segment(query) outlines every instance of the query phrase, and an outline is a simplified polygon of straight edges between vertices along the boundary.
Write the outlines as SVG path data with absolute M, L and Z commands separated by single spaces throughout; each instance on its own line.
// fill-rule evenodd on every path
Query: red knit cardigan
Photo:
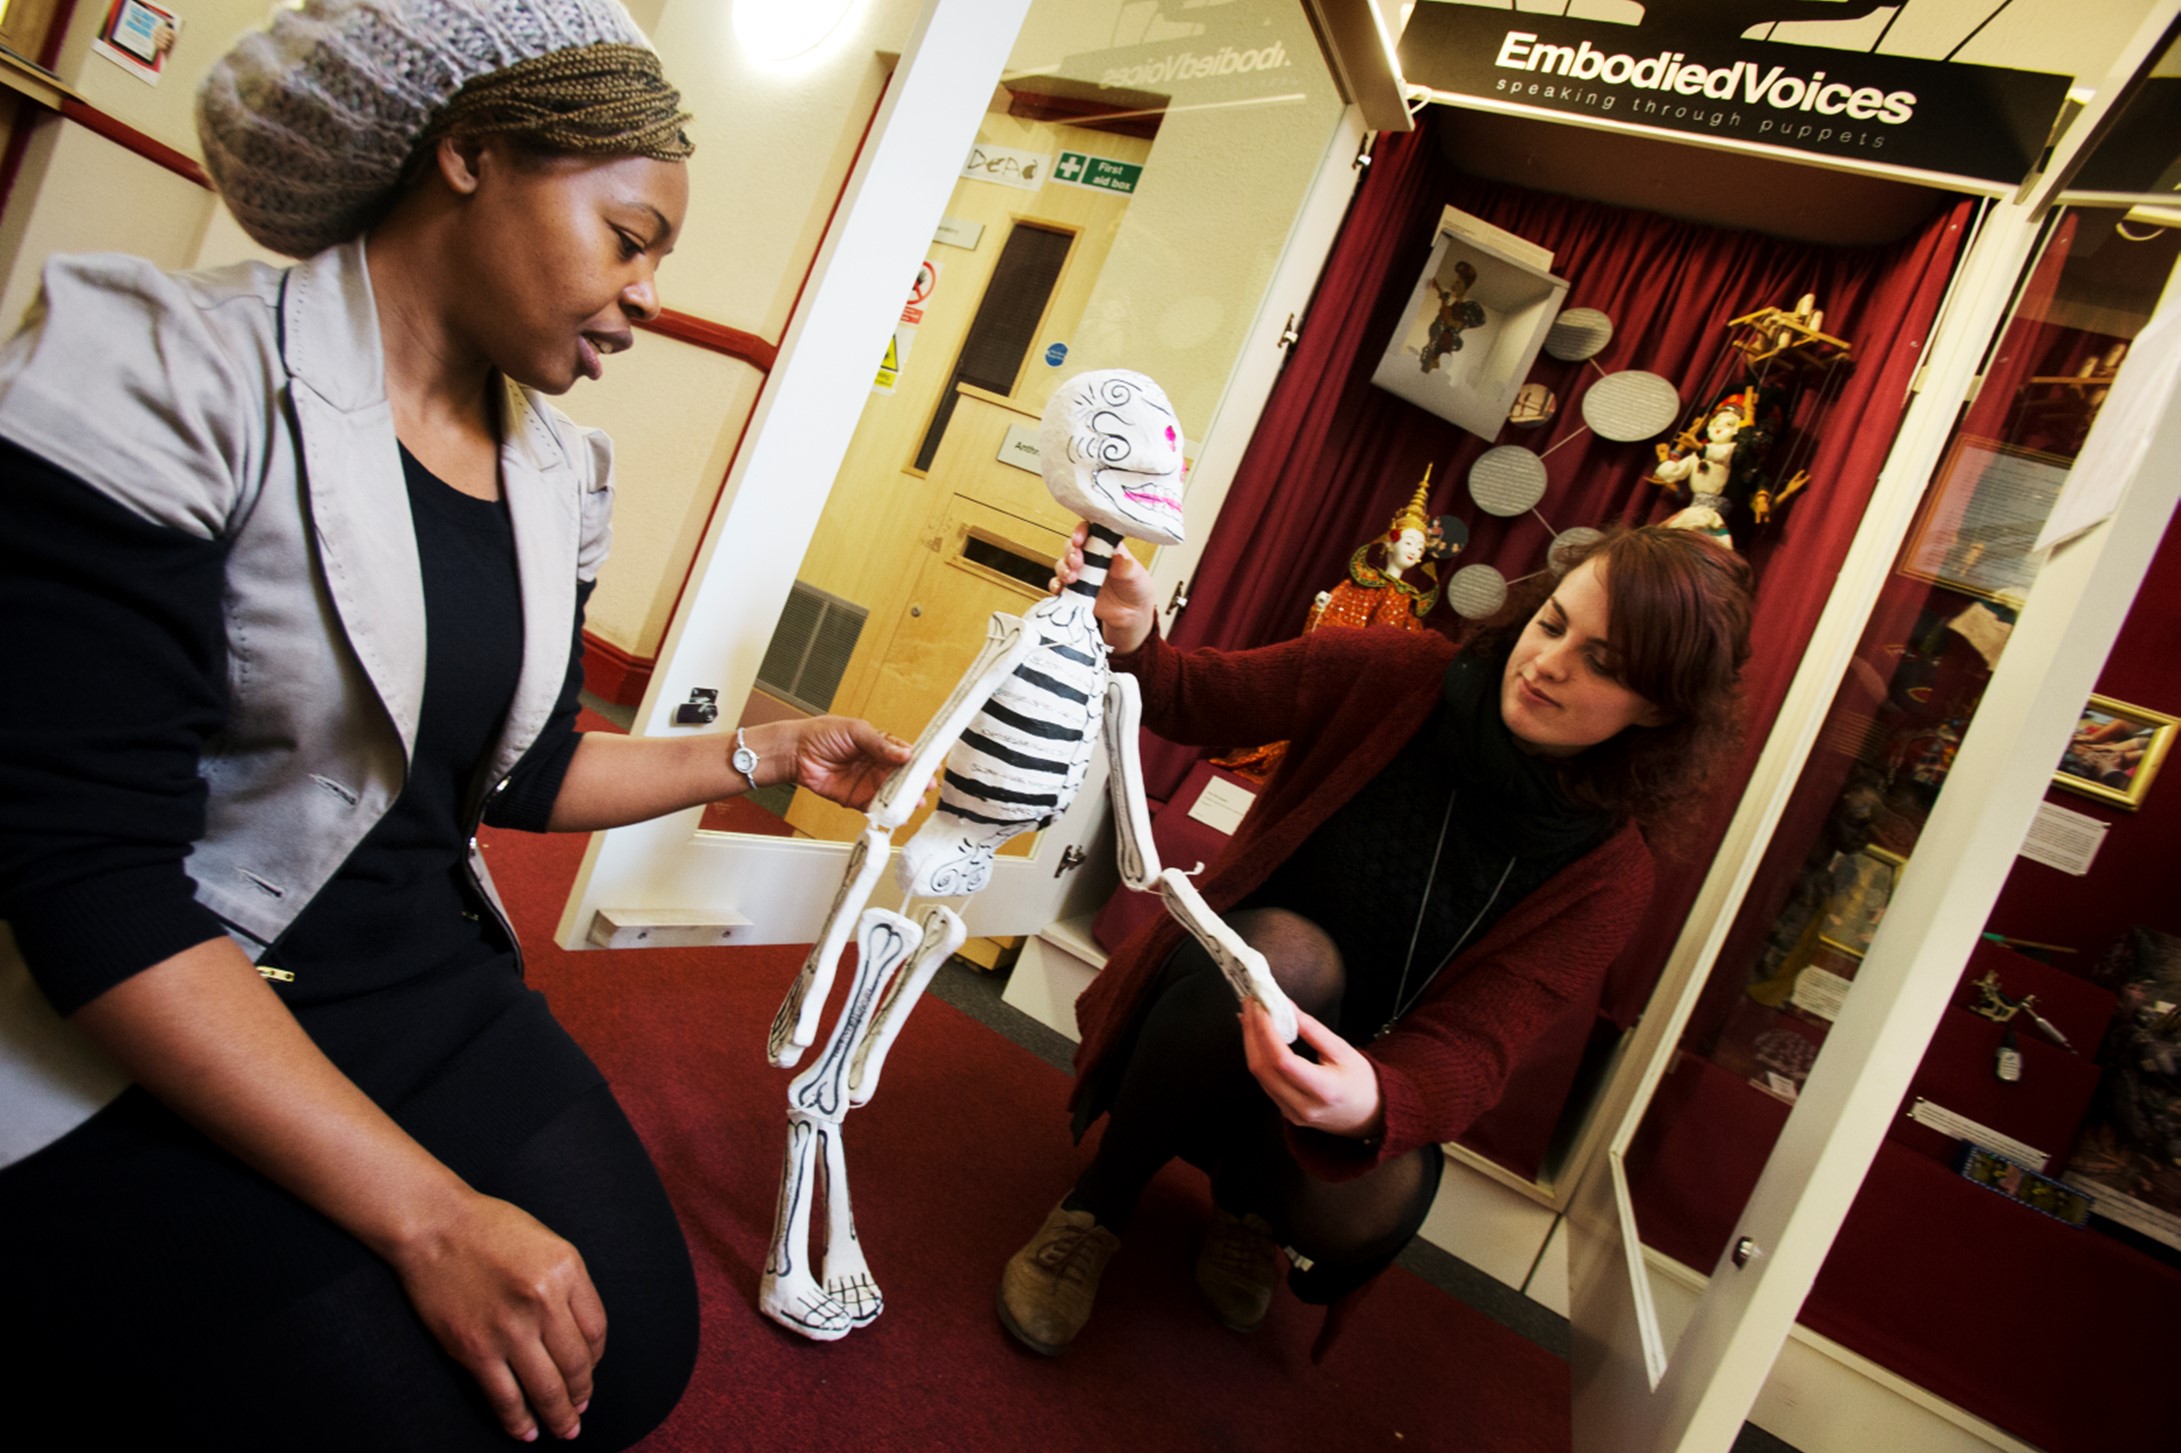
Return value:
M 1224 914 L 1258 887 L 1303 841 L 1392 761 L 1436 706 L 1457 647 L 1441 634 L 1375 627 L 1317 631 L 1277 645 L 1239 652 L 1175 650 L 1154 633 L 1137 652 L 1112 656 L 1113 668 L 1136 676 L 1143 690 L 1145 727 L 1173 741 L 1198 746 L 1287 739 L 1286 758 L 1199 887 L 1213 909 Z M 1652 857 L 1634 825 L 1630 823 L 1520 901 L 1442 971 L 1392 1033 L 1360 1048 L 1376 1070 L 1384 1102 L 1384 1129 L 1375 1144 L 1289 1128 L 1289 1142 L 1301 1165 L 1323 1179 L 1347 1179 L 1422 1146 L 1454 1139 L 1498 1100 L 1517 1061 L 1561 1015 L 1593 994 L 1649 903 Z M 1076 1109 L 1079 1127 L 1105 1107 L 1085 1099 L 1101 1065 L 1134 1020 L 1142 996 L 1185 930 L 1163 915 L 1124 940 L 1077 1003 Z

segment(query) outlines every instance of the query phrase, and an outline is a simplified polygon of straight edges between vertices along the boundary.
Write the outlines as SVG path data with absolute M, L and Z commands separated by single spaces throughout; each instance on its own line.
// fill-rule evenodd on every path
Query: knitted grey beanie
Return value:
M 519 62 L 567 48 L 614 42 L 647 46 L 648 42 L 617 0 L 309 0 L 298 10 L 280 10 L 268 29 L 245 35 L 210 71 L 197 95 L 197 125 L 206 165 L 222 197 L 250 237 L 265 247 L 300 258 L 357 235 L 375 220 L 401 178 L 404 165 L 433 118 L 466 83 Z

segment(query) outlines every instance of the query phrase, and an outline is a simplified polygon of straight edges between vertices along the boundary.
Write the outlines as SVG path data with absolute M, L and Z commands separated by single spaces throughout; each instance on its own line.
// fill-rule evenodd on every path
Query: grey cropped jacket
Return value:
M 361 240 L 281 270 L 255 263 L 175 276 L 132 257 L 59 257 L 46 265 L 40 302 L 23 330 L 0 350 L 0 433 L 149 522 L 225 542 L 226 722 L 200 756 L 207 826 L 185 863 L 197 899 L 254 959 L 301 912 L 400 795 L 423 696 L 426 631 L 421 573 L 384 379 L 384 354 Z M 593 579 L 609 545 L 613 453 L 605 434 L 573 425 L 531 390 L 506 385 L 499 466 L 517 553 L 525 644 L 515 695 L 498 739 L 471 786 L 470 821 L 535 739 L 555 707 L 567 674 L 579 582 Z M 9 936 L 0 932 L 0 1166 L 48 1143 L 118 1093 L 126 1079 L 43 1001 Z M 489 901 L 499 905 L 473 840 L 469 863 Z

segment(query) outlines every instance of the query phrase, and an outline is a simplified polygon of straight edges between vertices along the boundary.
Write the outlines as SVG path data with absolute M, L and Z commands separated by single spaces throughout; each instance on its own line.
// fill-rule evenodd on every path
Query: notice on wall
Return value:
M 1042 188 L 1051 170 L 1052 157 L 1048 154 L 980 142 L 972 147 L 961 174 L 965 178 L 1034 191 Z
M 1143 165 L 1074 152 L 1061 151 L 1052 173 L 1054 180 L 1065 184 L 1124 195 L 1132 194 L 1140 183 Z
M 976 250 L 985 229 L 985 223 L 950 217 L 943 217 L 935 234 L 935 242 L 967 250 Z
M 874 392 L 890 394 L 896 391 L 901 374 L 918 330 L 914 325 L 898 324 L 889 339 L 885 355 L 874 382 Z
M 1040 425 L 1015 423 L 1009 426 L 996 456 L 999 462 L 1036 474 L 1041 474 Z
M 139 0 L 117 0 L 94 40 L 92 51 L 150 85 L 158 84 L 177 39 L 182 21 L 171 9 Z
M 2041 804 L 2020 849 L 2021 856 L 2076 876 L 2087 875 L 2110 825 L 2097 818 L 2047 802 Z
M 927 303 L 935 290 L 939 275 L 939 264 L 928 259 L 921 263 L 875 379 L 873 389 L 875 393 L 889 394 L 896 391 L 901 373 L 906 363 L 918 329 L 924 318 Z

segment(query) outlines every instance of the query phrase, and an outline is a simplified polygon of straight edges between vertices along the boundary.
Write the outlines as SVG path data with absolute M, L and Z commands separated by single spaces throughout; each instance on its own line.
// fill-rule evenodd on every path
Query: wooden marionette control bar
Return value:
M 1752 365 L 1779 359 L 1825 367 L 1846 360 L 1852 353 L 1853 343 L 1820 331 L 1823 315 L 1814 309 L 1812 297 L 1805 296 L 1793 311 L 1770 307 L 1730 320 L 1729 328 L 1747 328 L 1747 335 L 1734 339 L 1734 346 L 1743 352 Z

